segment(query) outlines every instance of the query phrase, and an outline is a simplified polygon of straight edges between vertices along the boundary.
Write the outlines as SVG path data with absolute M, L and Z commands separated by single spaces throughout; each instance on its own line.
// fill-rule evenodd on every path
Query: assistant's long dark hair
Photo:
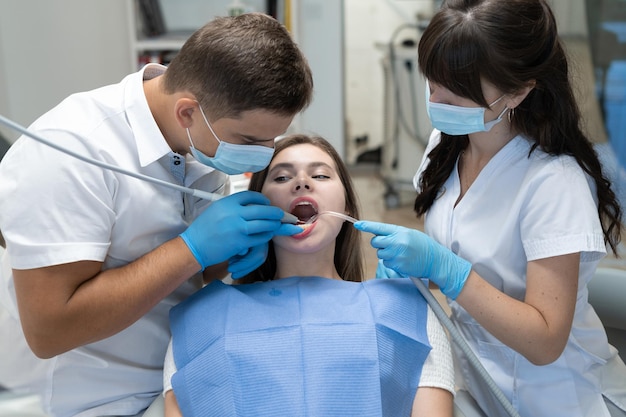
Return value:
M 336 240 L 334 258 L 335 267 L 340 277 L 346 281 L 362 281 L 364 272 L 363 256 L 360 233 L 348 222 L 344 222 Z M 295 134 L 276 141 L 274 157 L 284 150 L 292 146 L 302 144 L 309 144 L 319 148 L 331 157 L 335 164 L 338 175 L 344 187 L 346 207 L 346 211 L 351 217 L 360 218 L 358 199 L 350 176 L 347 167 L 333 146 L 322 137 L 299 134 Z M 265 263 L 248 275 L 237 280 L 237 283 L 248 283 L 273 280 L 276 274 L 276 261 L 273 244 L 270 240 L 268 256 Z M 254 191 L 261 192 L 269 171 L 269 167 L 252 175 L 248 189 Z
M 602 171 L 602 166 L 592 143 L 582 131 L 581 116 L 570 81 L 567 57 L 558 35 L 554 15 L 545 0 L 447 0 L 433 18 L 420 39 L 418 50 L 419 69 L 426 78 L 443 86 L 455 94 L 469 99 L 485 107 L 489 106 L 482 93 L 481 78 L 492 84 L 505 94 L 515 94 L 534 83 L 534 88 L 511 114 L 511 124 L 513 128 L 534 142 L 531 152 L 538 148 L 551 155 L 569 155 L 575 158 L 579 166 L 595 181 L 598 199 L 598 211 L 605 239 L 615 254 L 621 238 L 622 210 L 609 181 Z M 459 155 L 468 145 L 469 137 L 455 137 L 442 133 L 440 142 L 428 155 L 430 161 L 419 181 L 420 192 L 416 198 L 414 207 L 417 214 L 422 216 L 431 207 L 441 188 L 453 170 Z

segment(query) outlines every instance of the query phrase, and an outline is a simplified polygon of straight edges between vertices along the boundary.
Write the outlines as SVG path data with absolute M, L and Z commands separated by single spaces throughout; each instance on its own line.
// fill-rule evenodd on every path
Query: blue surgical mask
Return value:
M 429 118 L 433 127 L 447 134 L 456 136 L 488 131 L 501 121 L 504 115 L 509 110 L 507 106 L 495 120 L 485 123 L 484 118 L 485 108 L 481 107 L 477 107 L 473 108 L 430 102 L 429 97 L 429 88 L 427 84 L 426 91 L 426 105 Z M 489 105 L 491 107 L 502 99 L 504 95 Z
M 203 164 L 214 168 L 229 175 L 240 174 L 247 172 L 257 172 L 262 170 L 268 166 L 274 154 L 274 148 L 258 145 L 250 145 L 234 144 L 223 141 L 218 138 L 200 106 L 199 107 L 200 111 L 204 120 L 214 137 L 219 143 L 217 150 L 214 157 L 210 157 L 195 148 L 188 128 L 186 129 L 190 144 L 190 151 L 194 158 Z

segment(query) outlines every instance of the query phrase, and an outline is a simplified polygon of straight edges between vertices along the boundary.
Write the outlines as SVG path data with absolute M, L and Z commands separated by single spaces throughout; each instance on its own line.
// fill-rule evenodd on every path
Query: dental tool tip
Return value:
M 290 213 L 286 212 L 285 212 L 283 217 L 281 220 L 282 223 L 297 224 L 299 221 L 298 217 Z

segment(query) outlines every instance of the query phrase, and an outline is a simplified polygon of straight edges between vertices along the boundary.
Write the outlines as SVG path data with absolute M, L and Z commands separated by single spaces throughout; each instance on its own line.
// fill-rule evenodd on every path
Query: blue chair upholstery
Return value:
M 164 399 L 163 395 L 158 395 L 157 397 L 144 413 L 142 417 L 164 417 Z
M 457 390 L 454 401 L 454 417 L 488 417 L 480 408 L 476 402 L 471 396 L 468 391 L 462 390 Z
M 619 352 L 622 360 L 626 361 L 626 270 L 611 268 L 598 268 L 594 277 L 590 282 L 588 286 L 589 292 L 589 301 L 596 311 L 606 330 L 609 341 Z

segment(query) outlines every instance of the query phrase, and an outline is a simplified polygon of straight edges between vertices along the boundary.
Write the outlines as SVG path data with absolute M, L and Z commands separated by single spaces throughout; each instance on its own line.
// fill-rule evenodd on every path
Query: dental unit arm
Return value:
M 90 164 L 136 178 L 142 180 L 177 190 L 195 197 L 211 201 L 216 201 L 224 197 L 220 194 L 182 186 L 145 175 L 123 169 L 123 168 L 81 155 L 73 151 L 58 145 L 29 130 L 15 122 L 1 115 L 0 116 L 0 123 L 12 129 L 37 141 L 66 154 Z M 286 212 L 281 222 L 284 223 L 296 224 L 298 221 L 297 217 Z

